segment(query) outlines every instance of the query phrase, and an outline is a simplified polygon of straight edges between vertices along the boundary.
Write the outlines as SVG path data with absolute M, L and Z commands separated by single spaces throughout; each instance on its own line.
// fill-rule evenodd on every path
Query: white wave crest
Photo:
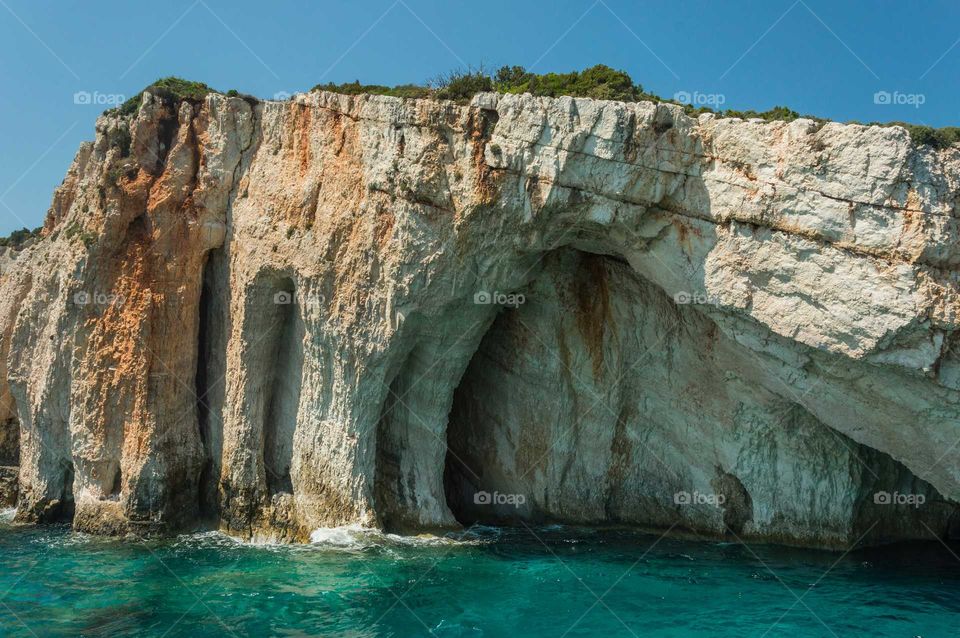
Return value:
M 310 543 L 338 547 L 361 547 L 368 546 L 372 543 L 366 542 L 371 536 L 381 535 L 377 529 L 365 528 L 359 525 L 354 524 L 339 527 L 317 528 L 310 533 Z
M 331 548 L 352 550 L 365 549 L 371 547 L 394 547 L 398 546 L 419 547 L 463 545 L 474 545 L 489 542 L 490 538 L 484 538 L 478 535 L 456 532 L 440 535 L 431 534 L 405 535 L 386 533 L 378 529 L 353 524 L 337 527 L 317 528 L 310 533 L 311 545 Z

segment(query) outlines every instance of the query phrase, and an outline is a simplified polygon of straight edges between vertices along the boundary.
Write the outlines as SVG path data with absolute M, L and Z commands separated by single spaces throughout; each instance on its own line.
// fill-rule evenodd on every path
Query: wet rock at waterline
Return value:
M 279 103 L 211 95 L 201 102 L 171 102 L 147 93 L 137 113 L 100 117 L 95 142 L 84 144 L 54 198 L 42 239 L 0 263 L 0 465 L 15 469 L 17 521 L 40 522 L 68 518 L 77 529 L 103 533 L 164 532 L 210 524 L 240 536 L 300 541 L 316 528 L 355 524 L 407 531 L 441 529 L 474 522 L 560 522 L 625 525 L 820 546 L 951 535 L 960 491 L 960 212 L 960 151 L 913 146 L 906 130 L 797 120 L 787 124 L 687 116 L 675 105 L 482 94 L 470 104 L 316 92 Z

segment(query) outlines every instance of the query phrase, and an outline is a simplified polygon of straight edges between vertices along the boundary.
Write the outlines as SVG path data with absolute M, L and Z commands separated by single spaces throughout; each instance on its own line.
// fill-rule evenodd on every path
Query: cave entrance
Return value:
M 293 444 L 299 406 L 302 379 L 304 326 L 303 320 L 298 308 L 294 281 L 288 277 L 281 277 L 272 282 L 272 292 L 264 319 L 266 333 L 259 347 L 270 365 L 264 381 L 263 404 L 263 463 L 268 491 L 271 495 L 293 492 L 291 469 L 293 454 Z
M 951 537 L 957 528 L 958 507 L 889 455 L 863 446 L 835 431 L 782 389 L 783 380 L 771 378 L 763 356 L 720 328 L 707 308 L 678 301 L 618 259 L 570 249 L 546 255 L 542 270 L 524 290 L 527 300 L 518 308 L 500 308 L 453 390 L 446 428 L 443 490 L 447 508 L 459 524 L 517 525 L 550 522 L 591 525 L 629 525 L 650 530 L 678 529 L 717 537 L 772 538 L 827 547 L 848 547 L 856 543 Z
M 609 386 L 615 377 L 620 348 L 611 317 L 608 272 L 630 268 L 617 257 L 569 248 L 554 250 L 539 261 L 539 272 L 514 294 L 489 293 L 484 301 L 498 307 L 496 315 L 469 361 L 454 390 L 446 428 L 446 455 L 442 479 L 447 508 L 460 525 L 538 523 L 544 516 L 533 499 L 533 490 L 544 485 L 544 467 L 563 465 L 558 479 L 580 462 L 574 450 L 552 445 L 568 421 L 577 427 L 593 401 L 580 401 L 581 393 L 592 399 L 606 396 L 602 388 Z M 590 485 L 597 490 L 597 501 L 602 501 L 602 485 Z
M 58 514 L 59 519 L 65 521 L 72 521 L 75 513 L 74 486 L 75 474 L 73 462 L 65 462 L 63 481 L 62 502 Z
M 476 524 L 513 524 L 529 518 L 529 511 L 517 509 L 517 493 L 523 490 L 510 478 L 500 475 L 491 458 L 492 451 L 504 446 L 512 447 L 518 442 L 498 441 L 497 437 L 502 433 L 497 423 L 500 418 L 498 409 L 513 402 L 520 404 L 513 392 L 523 392 L 515 384 L 511 389 L 503 386 L 505 358 L 523 350 L 520 340 L 524 339 L 524 328 L 517 302 L 524 303 L 526 299 L 523 294 L 513 294 L 494 301 L 504 301 L 491 325 L 484 334 L 454 390 L 446 430 L 446 452 L 443 474 L 443 486 L 446 505 L 458 523 L 464 526 Z
M 12 507 L 16 505 L 18 494 L 18 479 L 20 459 L 20 428 L 15 409 L 10 398 L 11 407 L 3 409 L 0 422 L 0 507 Z
M 470 452 L 476 444 L 474 439 L 482 435 L 483 429 L 475 426 L 482 422 L 481 412 L 482 406 L 474 392 L 475 384 L 483 375 L 482 352 L 487 344 L 489 331 L 476 356 L 472 359 L 464 376 L 454 393 L 453 403 L 447 427 L 447 449 L 443 474 L 443 481 L 446 504 L 457 522 L 464 526 L 482 523 L 493 523 L 498 521 L 483 516 L 483 512 L 478 510 L 476 500 L 484 500 L 483 467 L 474 468 L 473 457 Z
M 200 513 L 204 520 L 214 524 L 219 514 L 218 484 L 221 474 L 223 451 L 223 408 L 225 400 L 227 372 L 227 342 L 230 323 L 230 261 L 228 252 L 221 247 L 209 250 L 204 263 L 198 307 L 195 386 L 197 419 L 200 439 L 204 449 L 205 459 L 198 478 L 199 492 L 198 500 Z

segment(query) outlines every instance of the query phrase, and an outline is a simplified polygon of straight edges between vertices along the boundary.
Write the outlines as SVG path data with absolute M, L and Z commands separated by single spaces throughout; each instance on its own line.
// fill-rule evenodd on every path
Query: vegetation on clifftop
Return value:
M 492 75 L 482 68 L 453 71 L 437 77 L 424 85 L 408 84 L 394 86 L 362 84 L 358 80 L 350 83 L 328 83 L 315 85 L 311 91 L 325 91 L 349 95 L 375 94 L 404 98 L 447 99 L 462 102 L 468 101 L 477 93 L 493 91 L 514 94 L 528 93 L 538 96 L 556 97 L 565 96 L 632 102 L 647 101 L 671 103 L 682 107 L 688 115 L 695 116 L 704 113 L 713 113 L 719 116 L 789 122 L 802 117 L 823 123 L 830 120 L 810 115 L 803 115 L 785 106 L 777 106 L 765 111 L 715 110 L 705 106 L 694 106 L 648 92 L 625 72 L 603 65 L 596 65 L 587 69 L 565 73 L 533 73 L 520 66 L 503 66 Z M 960 127 L 935 128 L 902 122 L 871 122 L 867 125 L 905 127 L 915 144 L 944 149 L 960 142 Z M 145 89 L 166 99 L 175 100 L 202 101 L 209 93 L 221 93 L 203 83 L 189 81 L 174 77 L 166 77 L 155 82 Z M 139 109 L 143 95 L 142 91 L 114 110 L 122 115 L 131 115 Z M 231 89 L 224 95 L 242 97 L 252 102 L 256 99 Z
M 126 101 L 114 110 L 121 115 L 131 115 L 137 112 L 142 102 L 143 93 L 148 91 L 162 99 L 175 102 L 183 101 L 202 102 L 211 93 L 221 94 L 231 97 L 240 97 L 249 101 L 258 101 L 252 96 L 241 93 L 234 89 L 229 90 L 224 93 L 208 86 L 204 83 L 185 80 L 181 78 L 170 76 L 156 81 Z
M 607 100 L 634 101 L 660 99 L 644 91 L 641 85 L 634 83 L 632 79 L 626 72 L 613 69 L 604 65 L 597 65 L 579 72 L 535 74 L 520 66 L 503 67 L 499 69 L 493 78 L 494 88 L 499 92 L 516 94 L 529 93 L 539 96 L 557 97 L 561 96 L 582 97 Z
M 130 115 L 136 113 L 141 104 L 144 92 L 148 91 L 159 97 L 176 101 L 185 100 L 194 102 L 203 100 L 209 93 L 220 93 L 203 83 L 190 81 L 171 76 L 159 79 L 119 106 L 117 110 L 122 115 Z
M 310 91 L 326 91 L 349 95 L 372 94 L 385 95 L 402 98 L 431 98 L 431 90 L 427 87 L 409 84 L 392 87 L 380 85 L 363 85 L 358 81 L 350 83 L 336 84 L 332 83 L 320 84 L 313 87 Z
M 14 231 L 8 236 L 4 237 L 0 237 L 0 247 L 9 247 L 17 249 L 30 240 L 41 237 L 42 226 L 31 230 L 25 227 L 24 228 Z
M 908 130 L 913 141 L 919 145 L 927 145 L 937 148 L 946 148 L 958 143 L 960 143 L 960 127 L 948 127 L 934 128 L 926 126 L 902 122 L 895 122 L 883 123 L 871 122 L 870 125 L 889 126 L 900 126 Z
M 803 115 L 785 106 L 777 106 L 765 111 L 746 110 L 740 111 L 731 109 L 718 111 L 705 106 L 697 107 L 648 92 L 625 72 L 603 65 L 597 65 L 581 71 L 539 74 L 528 71 L 523 66 L 504 66 L 491 76 L 481 68 L 456 71 L 440 76 L 424 86 L 404 85 L 393 87 L 378 85 L 364 85 L 357 81 L 345 84 L 326 84 L 314 86 L 313 90 L 321 90 L 350 95 L 367 94 L 389 95 L 400 97 L 448 99 L 465 102 L 478 93 L 492 91 L 517 94 L 528 93 L 537 96 L 557 97 L 564 96 L 623 101 L 627 102 L 648 101 L 671 103 L 682 107 L 688 115 L 695 116 L 704 113 L 714 113 L 719 116 L 789 122 L 802 117 L 823 123 L 830 120 L 810 115 Z M 916 144 L 944 148 L 960 142 L 960 127 L 935 128 L 902 122 L 869 122 L 871 126 L 903 126 Z

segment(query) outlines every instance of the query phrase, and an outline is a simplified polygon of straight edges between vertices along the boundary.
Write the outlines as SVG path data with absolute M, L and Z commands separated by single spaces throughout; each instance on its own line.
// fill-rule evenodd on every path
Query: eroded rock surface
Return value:
M 0 264 L 0 465 L 19 467 L 18 520 L 28 523 L 70 517 L 78 529 L 110 533 L 171 531 L 205 523 L 244 536 L 304 541 L 313 528 L 353 523 L 411 530 L 446 528 L 473 521 L 606 523 L 825 546 L 952 534 L 960 491 L 960 212 L 960 151 L 914 147 L 904 129 L 690 117 L 672 105 L 483 94 L 470 104 L 311 92 L 286 102 L 255 102 L 211 94 L 203 103 L 171 102 L 147 94 L 135 117 L 101 116 L 95 142 L 83 145 L 54 199 L 42 239 Z M 513 496 L 512 502 L 484 502 L 487 493 Z

